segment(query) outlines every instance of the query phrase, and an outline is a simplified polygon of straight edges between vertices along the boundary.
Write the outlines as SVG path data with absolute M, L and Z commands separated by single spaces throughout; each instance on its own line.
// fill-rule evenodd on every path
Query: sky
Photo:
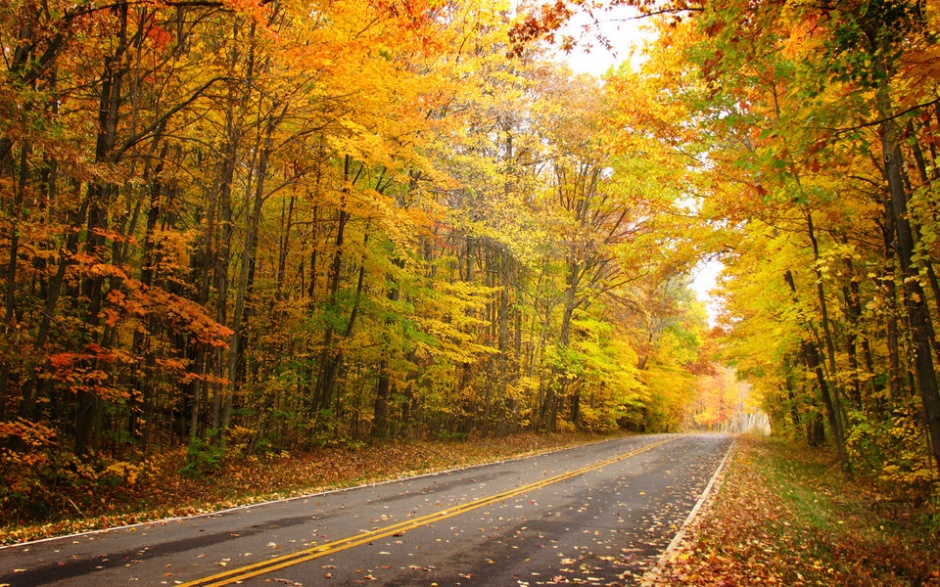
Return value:
M 619 6 L 608 12 L 596 12 L 597 28 L 593 24 L 593 20 L 589 15 L 581 13 L 576 14 L 561 32 L 581 40 L 582 47 L 571 52 L 564 59 L 574 71 L 600 76 L 612 66 L 619 64 L 633 55 L 632 61 L 638 65 L 642 47 L 646 41 L 653 38 L 643 21 L 633 18 L 636 13 L 631 7 Z M 600 45 L 597 40 L 598 33 L 612 44 L 611 51 Z

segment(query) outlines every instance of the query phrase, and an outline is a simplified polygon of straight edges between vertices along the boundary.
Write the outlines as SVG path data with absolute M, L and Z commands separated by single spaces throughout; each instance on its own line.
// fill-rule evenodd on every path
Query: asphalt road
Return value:
M 348 586 L 355 585 L 415 586 L 529 586 L 571 583 L 613 586 L 634 584 L 672 539 L 707 484 L 732 440 L 720 435 L 661 435 L 624 438 L 529 458 L 197 516 L 59 538 L 0 549 L 0 587 L 166 585 L 201 587 L 228 585 Z

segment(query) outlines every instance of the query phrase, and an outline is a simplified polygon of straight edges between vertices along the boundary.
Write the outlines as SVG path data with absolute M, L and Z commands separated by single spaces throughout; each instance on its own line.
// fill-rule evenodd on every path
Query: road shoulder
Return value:
M 642 581 L 643 586 L 704 587 L 732 585 L 784 585 L 797 587 L 813 585 L 882 585 L 889 586 L 940 585 L 937 525 L 927 522 L 930 510 L 881 492 L 876 484 L 865 480 L 850 481 L 842 476 L 832 455 L 822 450 L 796 447 L 775 439 L 740 436 L 725 470 L 716 483 L 717 487 L 677 544 Z

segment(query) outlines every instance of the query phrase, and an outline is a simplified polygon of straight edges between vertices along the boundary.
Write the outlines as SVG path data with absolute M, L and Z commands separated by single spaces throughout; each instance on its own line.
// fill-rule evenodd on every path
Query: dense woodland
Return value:
M 13 0 L 0 5 L 0 285 L 3 335 L 0 342 L 0 475 L 12 481 L 0 496 L 7 506 L 36 499 L 45 483 L 133 483 L 154 454 L 186 446 L 194 474 L 227 455 L 277 452 L 352 441 L 578 429 L 665 431 L 691 426 L 714 428 L 743 406 L 736 382 L 718 362 L 736 369 L 779 432 L 837 448 L 844 470 L 862 469 L 924 488 L 936 481 L 940 438 L 940 401 L 936 373 L 940 287 L 932 262 L 940 257 L 940 58 L 937 2 L 857 0 L 811 4 L 770 0 L 642 3 L 634 8 L 656 35 L 640 65 L 625 64 L 601 79 L 570 73 L 551 53 L 580 41 L 557 30 L 578 9 L 603 19 L 611 3 L 564 2 L 536 5 L 470 0 L 78 0 Z M 723 261 L 723 317 L 712 331 L 688 283 L 703 258 Z

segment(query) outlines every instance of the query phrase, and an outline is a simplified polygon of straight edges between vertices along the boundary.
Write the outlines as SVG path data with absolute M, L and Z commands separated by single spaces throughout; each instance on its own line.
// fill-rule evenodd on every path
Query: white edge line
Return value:
M 561 452 L 628 438 L 654 438 L 668 435 L 657 434 L 649 435 L 640 434 L 633 436 L 625 436 L 618 438 L 597 441 L 571 447 L 564 447 L 531 454 L 463 467 L 458 467 L 416 475 L 393 478 L 366 484 L 324 490 L 307 494 L 259 502 L 198 514 L 178 516 L 98 529 L 4 545 L 0 545 L 0 551 L 15 548 L 28 547 L 47 542 L 70 539 L 86 536 L 92 536 L 147 526 L 160 525 L 187 520 L 216 516 L 267 505 L 311 498 L 359 489 L 375 487 L 393 483 L 445 475 L 451 473 L 502 464 L 555 454 Z
M 661 570 L 665 565 L 670 555 L 674 552 L 681 542 L 685 535 L 687 529 L 697 515 L 704 503 L 711 493 L 732 452 L 735 443 L 733 439 L 722 459 L 698 500 L 680 527 L 673 539 L 660 556 L 656 564 L 649 572 L 645 574 L 640 586 L 645 587 L 653 585 L 653 579 Z

